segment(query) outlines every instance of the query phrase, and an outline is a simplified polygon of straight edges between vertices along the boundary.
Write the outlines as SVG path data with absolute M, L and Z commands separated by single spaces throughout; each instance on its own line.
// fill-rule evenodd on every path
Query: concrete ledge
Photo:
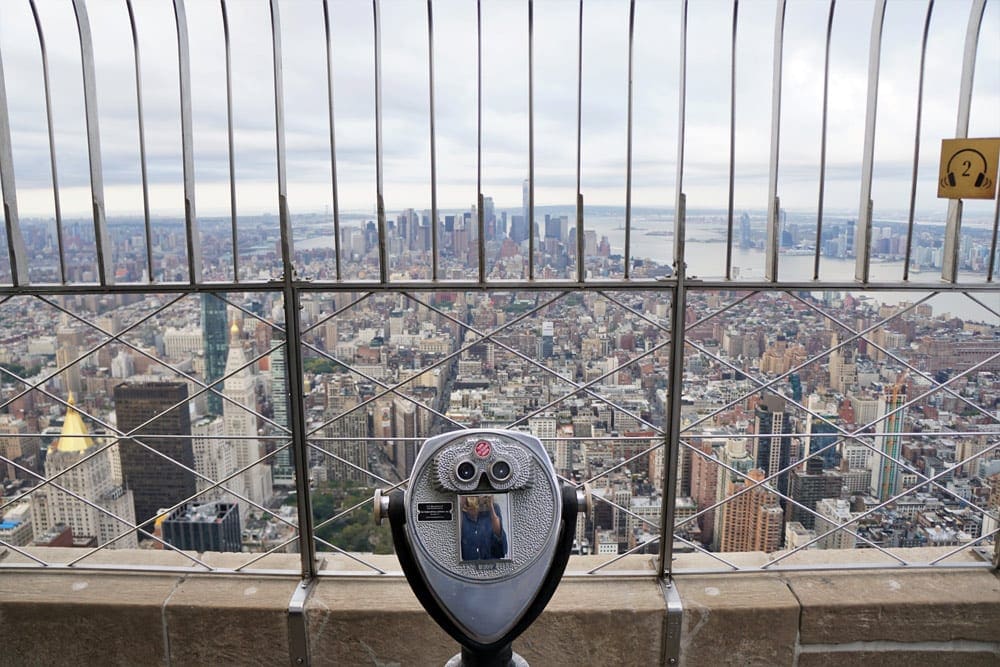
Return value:
M 967 640 L 986 642 L 1000 642 L 1000 578 L 985 570 L 918 571 L 894 572 L 833 572 L 822 575 L 786 575 L 787 584 L 801 604 L 800 641 L 803 645 L 885 640 L 912 642 Z
M 830 665 L 1000 665 L 1000 579 L 989 570 L 963 568 L 946 570 L 891 570 L 677 575 L 675 582 L 684 606 L 681 637 L 681 665 L 781 665 L 811 667 Z M 288 605 L 299 578 L 272 574 L 274 569 L 294 567 L 298 556 L 286 555 L 262 566 L 270 573 L 206 574 L 182 565 L 191 561 L 173 553 L 118 551 L 101 554 L 103 565 L 136 563 L 174 567 L 170 573 L 47 570 L 18 560 L 16 568 L 0 570 L 0 665 L 273 665 L 289 663 Z M 647 555 L 619 559 L 600 576 L 580 576 L 605 560 L 599 557 L 576 558 L 545 612 L 514 644 L 515 649 L 535 666 L 588 664 L 653 665 L 663 663 L 666 612 L 663 592 Z M 440 665 L 457 652 L 459 646 L 430 620 L 401 576 L 361 577 L 359 568 L 342 576 L 322 577 L 315 584 L 306 605 L 306 631 L 314 664 Z M 198 557 L 219 568 L 245 563 L 245 554 L 203 554 Z M 80 554 L 43 550 L 48 562 L 63 563 Z M 376 557 L 372 563 L 389 572 L 399 571 L 393 557 Z M 738 564 L 760 561 L 757 554 L 726 555 Z
M 799 608 L 797 600 L 784 582 L 772 575 L 750 576 L 722 576 L 679 577 L 675 580 L 684 607 L 681 641 L 681 665 L 793 665 L 798 630 Z
M 168 660 L 163 623 L 162 607 L 176 586 L 176 577 L 126 574 L 37 572 L 0 574 L 0 634 L 2 641 L 0 665 L 166 665 Z

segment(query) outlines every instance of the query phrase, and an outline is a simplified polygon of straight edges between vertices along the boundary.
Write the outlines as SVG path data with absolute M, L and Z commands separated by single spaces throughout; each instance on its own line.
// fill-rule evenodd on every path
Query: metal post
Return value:
M 577 267 L 577 281 L 582 284 L 586 278 L 585 255 L 584 226 L 584 202 L 581 187 L 582 137 L 582 73 L 583 51 L 582 43 L 583 35 L 583 0 L 580 0 L 579 9 L 578 41 L 577 122 L 577 137 L 576 146 L 577 150 L 576 171 L 576 235 Z
M 528 93 L 529 149 L 529 192 L 527 229 L 528 227 L 528 280 L 533 282 L 534 278 L 535 227 L 534 218 L 534 110 L 533 61 L 533 0 L 528 0 Z
M 110 255 L 111 245 L 105 217 L 105 207 L 103 187 L 103 175 L 97 102 L 95 65 L 93 50 L 93 43 L 85 0 L 72 0 L 77 23 L 80 43 L 85 115 L 87 132 L 91 191 L 91 201 L 94 229 L 99 283 L 103 286 L 114 284 L 114 273 Z
M 220 4 L 224 36 L 225 62 L 226 72 L 227 116 L 227 134 L 230 195 L 230 216 L 233 270 L 234 282 L 239 282 L 240 278 L 236 195 L 235 170 L 234 128 L 232 88 L 231 45 L 227 8 L 225 0 L 221 0 Z
M 384 285 L 388 284 L 389 274 L 389 259 L 387 246 L 388 242 L 384 201 L 383 176 L 382 123 L 381 51 L 381 29 L 380 24 L 381 16 L 379 0 L 373 0 L 374 44 L 374 61 L 375 139 L 376 193 L 377 199 L 376 204 L 380 281 Z
M 669 384 L 669 403 L 667 416 L 665 466 L 663 489 L 663 509 L 660 530 L 661 534 L 658 569 L 658 577 L 669 576 L 671 567 L 678 478 L 678 461 L 680 449 L 681 414 L 681 400 L 683 389 L 686 302 L 685 285 L 686 266 L 682 256 L 675 260 L 675 274 L 676 282 L 673 292 L 671 308 L 671 340 L 669 358 L 670 369 Z M 679 197 L 678 216 L 680 232 L 683 236 L 685 212 L 685 198 L 683 194 Z
M 779 162 L 782 65 L 783 35 L 786 0 L 781 0 L 777 6 L 775 22 L 772 84 L 770 157 L 767 222 L 767 239 L 765 263 L 765 278 L 772 282 L 778 281 L 778 257 L 781 237 L 780 222 L 780 204 L 777 192 L 779 172 Z
M 277 156 L 279 199 L 279 218 L 283 272 L 281 279 L 284 303 L 289 401 L 289 423 L 292 433 L 292 446 L 294 459 L 300 554 L 303 578 L 310 579 L 316 575 L 317 568 L 313 535 L 313 521 L 308 481 L 308 452 L 304 400 L 303 371 L 300 346 L 301 334 L 299 293 L 296 288 L 290 225 L 287 203 L 287 191 L 284 134 L 282 67 L 279 11 L 277 1 L 271 0 L 271 15 Z
M 61 204 L 56 156 L 50 80 L 47 49 L 40 17 L 35 0 L 29 0 L 39 42 L 46 109 L 46 117 L 50 158 L 50 167 L 52 182 L 57 244 L 58 253 L 60 282 L 65 284 L 66 280 L 64 243 L 62 227 Z M 131 0 L 126 0 L 132 25 L 133 43 L 135 43 L 134 20 L 132 16 Z M 140 138 L 140 151 L 143 152 L 143 144 Z M 143 160 L 143 176 L 145 176 L 145 164 Z M 138 83 L 138 63 L 136 67 L 137 81 Z M 140 109 L 140 129 L 142 123 Z
M 330 150 L 332 195 L 334 234 L 335 264 L 335 276 L 338 283 L 342 278 L 341 255 L 341 241 L 337 176 L 337 169 L 335 135 L 333 74 L 332 63 L 332 42 L 328 1 L 324 0 L 323 4 L 326 53 L 327 91 L 329 136 Z
M 29 279 L 26 250 L 18 216 L 9 116 L 3 69 L 2 57 L 0 57 L 0 192 L 2 199 L 12 283 L 15 287 L 29 284 Z
M 193 130 L 191 88 L 190 53 L 184 0 L 174 0 L 174 5 L 177 31 L 179 84 L 180 94 L 180 113 L 182 140 L 182 157 L 185 208 L 184 209 L 189 275 L 189 282 L 197 283 L 202 281 L 202 269 L 201 242 L 195 206 L 194 170 L 193 157 Z
M 624 256 L 624 279 L 628 280 L 630 276 L 631 254 L 631 201 L 632 179 L 632 136 L 633 114 L 633 68 L 635 1 L 631 0 L 629 7 L 628 28 L 628 60 L 627 93 L 626 157 L 626 182 Z
M 976 57 L 978 46 L 980 29 L 984 15 L 986 0 L 974 0 L 970 13 L 965 42 L 955 137 L 963 138 L 968 136 Z M 946 224 L 942 262 L 942 280 L 953 283 L 957 282 L 958 274 L 958 254 L 960 243 L 960 233 L 962 217 L 962 200 L 951 199 L 948 203 L 947 220 Z
M 734 211 L 735 153 L 736 94 L 736 82 L 737 62 L 736 58 L 738 19 L 738 0 L 733 1 L 730 75 L 730 117 L 729 150 L 728 200 L 726 262 L 725 276 L 726 280 L 732 279 L 732 255 Z
M 437 281 L 439 276 L 438 264 L 439 260 L 439 254 L 437 196 L 436 147 L 435 116 L 434 91 L 434 68 L 433 11 L 433 0 L 427 0 L 428 29 L 429 113 L 430 147 L 431 209 L 431 221 L 432 261 L 431 281 Z
M 920 147 L 922 108 L 924 89 L 925 64 L 930 23 L 934 4 L 934 0 L 929 0 L 926 15 L 921 46 L 919 69 L 917 99 L 917 108 L 915 126 L 914 151 L 910 199 L 909 203 L 908 226 L 903 271 L 903 280 L 908 281 L 913 239 L 915 208 Z
M 836 0 L 831 0 L 829 10 L 827 25 L 825 49 L 821 132 L 820 165 L 816 236 L 813 275 L 813 280 L 819 279 L 825 188 L 827 141 L 827 133 L 830 53 L 832 37 L 832 31 Z
M 880 48 L 886 5 L 886 0 L 878 0 L 874 10 L 870 41 L 865 134 L 862 164 L 862 177 L 858 220 L 855 237 L 855 256 L 856 260 L 855 279 L 863 283 L 868 283 L 870 275 L 870 250 L 871 244 L 873 203 L 871 198 L 878 88 L 880 61 Z

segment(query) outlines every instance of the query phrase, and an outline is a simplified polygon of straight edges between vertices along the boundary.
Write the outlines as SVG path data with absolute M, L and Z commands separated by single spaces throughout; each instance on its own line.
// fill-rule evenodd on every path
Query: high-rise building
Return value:
M 195 477 L 188 469 L 194 470 L 194 457 L 191 439 L 191 419 L 187 401 L 188 391 L 186 382 L 161 381 L 141 383 L 122 383 L 114 387 L 115 408 L 118 428 L 125 433 L 133 433 L 135 438 L 122 438 L 119 444 L 123 483 L 135 496 L 135 517 L 143 526 L 153 520 L 161 509 L 170 508 L 194 495 L 196 490 Z M 152 526 L 146 526 L 147 531 L 152 532 Z
M 853 533 L 846 530 L 834 530 L 837 526 L 846 524 L 856 517 L 857 513 L 852 512 L 848 501 L 837 498 L 827 498 L 819 501 L 816 506 L 818 515 L 815 522 L 815 528 L 816 536 L 820 538 L 816 543 L 818 549 L 853 549 L 856 544 L 856 539 Z
M 370 435 L 369 420 L 367 410 L 363 408 L 352 409 L 359 404 L 360 399 L 356 385 L 350 378 L 340 376 L 327 385 L 327 408 L 324 415 L 325 420 L 332 420 L 323 430 L 323 435 L 331 440 L 322 441 L 320 447 L 333 456 L 324 456 L 324 462 L 329 480 L 370 483 L 371 478 L 367 473 L 369 451 L 367 439 Z
M 718 537 L 719 550 L 724 552 L 745 551 L 763 551 L 769 553 L 775 551 L 780 547 L 783 534 L 783 512 L 774 493 L 761 485 L 739 494 L 743 489 L 766 478 L 763 470 L 753 469 L 747 473 L 749 479 L 739 477 L 730 479 L 727 485 L 726 496 L 727 502 L 718 508 L 720 529 Z
M 136 532 L 121 536 L 129 531 L 136 518 L 132 492 L 114 483 L 109 452 L 93 442 L 71 396 L 60 437 L 49 448 L 45 464 L 45 473 L 48 478 L 58 476 L 57 485 L 40 486 L 30 495 L 32 506 L 32 524 L 35 535 L 42 535 L 61 524 L 70 528 L 73 535 L 82 540 L 92 539 L 96 545 L 109 544 L 109 548 L 136 548 L 138 544 Z
M 25 420 L 5 414 L 0 414 L 0 456 L 5 460 L 0 460 L 0 482 L 21 478 L 33 478 L 32 474 L 23 470 L 20 466 L 36 471 L 40 469 L 39 456 L 39 441 L 35 438 L 23 437 L 19 434 L 27 433 L 29 429 Z
M 788 520 L 801 523 L 804 528 L 811 529 L 815 526 L 815 515 L 806 509 L 815 509 L 816 503 L 823 498 L 837 498 L 841 496 L 843 481 L 839 473 L 832 471 L 824 471 L 822 458 L 816 457 L 806 459 L 805 470 L 800 470 L 801 466 L 791 472 L 789 480 L 789 496 L 800 505 L 789 503 L 787 507 Z
M 196 504 L 187 504 L 174 510 L 162 523 L 161 527 L 164 541 L 182 550 L 198 551 L 237 552 L 241 550 L 241 531 L 238 505 L 234 503 L 218 502 Z
M 223 486 L 214 486 L 215 482 L 228 478 L 238 470 L 236 449 L 232 442 L 225 437 L 225 422 L 223 416 L 209 415 L 199 419 L 192 424 L 192 440 L 195 466 L 195 470 L 208 479 L 198 478 L 196 482 L 199 503 L 214 500 L 235 501 L 234 494 L 245 495 L 242 476 L 238 476 L 227 480 Z
M 205 359 L 205 370 L 206 382 L 210 385 L 223 377 L 228 354 L 227 319 L 227 304 L 216 295 L 204 292 L 201 296 L 201 320 Z M 211 414 L 222 415 L 223 400 L 220 396 L 213 392 L 208 394 L 208 409 Z M 222 391 L 222 386 L 217 384 L 213 387 L 217 391 Z
M 838 467 L 841 459 L 840 447 L 835 444 L 839 439 L 839 433 L 835 424 L 838 418 L 835 403 L 825 405 L 820 396 L 813 394 L 808 398 L 808 406 L 811 411 L 807 416 L 803 448 L 804 456 L 823 450 L 819 456 L 823 462 L 824 468 L 831 469 Z M 817 418 L 813 412 L 823 416 L 826 420 Z
M 755 432 L 759 437 L 755 438 L 754 451 L 755 467 L 764 471 L 766 476 L 770 476 L 788 467 L 791 460 L 792 437 L 783 434 L 791 433 L 791 422 L 786 411 L 786 402 L 783 398 L 772 395 L 762 396 L 755 410 Z M 781 494 L 787 495 L 788 485 L 788 472 L 779 475 L 774 485 Z
M 896 385 L 884 388 L 878 399 L 878 415 L 880 419 L 876 425 L 876 432 L 879 436 L 875 444 L 884 455 L 873 453 L 869 460 L 872 472 L 871 481 L 871 494 L 882 500 L 887 500 L 901 491 L 901 480 L 898 461 L 901 457 L 902 449 L 902 438 L 898 434 L 902 432 L 906 412 L 906 408 L 899 409 L 906 401 L 906 385 L 901 382 Z
M 289 401 L 286 354 L 286 346 L 283 344 L 271 353 L 270 369 L 271 392 L 273 411 L 273 421 L 283 427 L 288 428 Z M 294 459 L 292 448 L 288 445 L 273 455 L 272 481 L 275 486 L 288 487 L 293 487 L 295 483 Z M 285 333 L 275 331 L 272 339 L 273 343 L 283 342 Z M 335 338 L 326 344 L 330 350 L 334 349 L 336 342 Z M 275 428 L 275 434 L 287 433 Z
M 554 346 L 554 322 L 547 321 L 542 323 L 541 330 L 541 336 L 539 346 L 539 356 L 545 360 L 553 356 Z
M 249 367 L 240 339 L 240 329 L 234 321 L 230 331 L 231 337 L 226 365 L 223 392 L 226 398 L 223 408 L 226 436 L 230 438 L 236 453 L 237 468 L 245 471 L 241 474 L 244 492 L 248 500 L 259 505 L 265 505 L 272 495 L 271 467 L 267 461 L 257 463 L 265 454 L 258 436 L 256 405 L 256 381 Z M 249 511 L 248 505 L 244 510 Z

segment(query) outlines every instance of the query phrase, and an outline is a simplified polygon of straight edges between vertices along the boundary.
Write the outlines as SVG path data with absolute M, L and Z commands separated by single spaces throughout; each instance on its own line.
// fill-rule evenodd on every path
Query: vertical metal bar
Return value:
M 856 260 L 855 279 L 863 283 L 869 282 L 871 235 L 873 202 L 871 198 L 875 135 L 881 39 L 886 5 L 886 0 L 877 0 L 874 11 L 871 33 L 869 60 L 866 122 L 862 170 L 862 176 L 858 223 L 856 231 L 855 250 Z
M 686 98 L 687 27 L 688 0 L 684 0 L 681 6 L 679 82 L 678 142 L 678 152 L 676 170 L 675 214 L 674 229 L 674 269 L 678 272 L 684 261 L 685 241 L 684 232 L 685 222 L 682 215 L 684 155 L 685 145 Z
M 484 201 L 482 189 L 482 111 L 483 99 L 482 76 L 482 9 L 481 2 L 477 0 L 476 6 L 477 16 L 477 225 L 478 247 L 478 281 L 481 285 L 485 283 L 486 273 L 484 207 Z
M 725 276 L 727 281 L 732 279 L 732 256 L 734 213 L 735 161 L 735 133 L 736 111 L 736 83 L 737 61 L 736 55 L 738 22 L 738 0 L 734 0 L 732 14 L 731 60 L 730 75 L 730 115 L 729 160 L 728 201 L 727 230 L 726 263 Z
M 781 239 L 780 220 L 780 204 L 777 193 L 779 166 L 782 63 L 784 20 L 787 0 L 780 0 L 777 5 L 774 32 L 774 43 L 771 112 L 771 134 L 767 220 L 767 243 L 765 263 L 766 279 L 773 282 L 778 281 L 778 257 Z
M 327 89 L 329 135 L 334 232 L 335 262 L 335 276 L 337 281 L 342 280 L 341 251 L 341 240 L 337 170 L 335 134 L 335 130 L 332 41 L 328 0 L 323 0 L 324 23 L 326 50 Z
M 298 539 L 303 579 L 312 579 L 317 571 L 311 502 L 308 481 L 308 451 L 304 404 L 303 371 L 300 346 L 301 333 L 299 293 L 296 288 L 290 223 L 288 214 L 284 130 L 283 91 L 280 18 L 277 0 L 270 0 L 272 39 L 273 79 L 274 86 L 280 239 L 283 270 L 282 278 L 285 323 L 289 402 L 289 423 L 292 433 L 299 534 Z
M 998 197 L 995 207 L 992 236 L 987 276 L 987 282 L 992 282 L 995 274 L 995 264 L 997 252 L 998 236 L 998 227 L 1000 227 L 1000 197 Z M 1000 542 L 1000 536 L 997 541 Z
M 35 0 L 29 0 L 39 43 L 42 67 L 50 161 L 50 170 L 52 182 L 60 283 L 66 284 L 65 258 L 61 211 L 61 199 L 59 190 L 52 109 L 51 89 L 47 49 L 44 37 L 44 33 Z
M 909 203 L 908 226 L 903 272 L 903 281 L 908 280 L 914 227 L 915 205 L 920 147 L 921 122 L 924 85 L 925 62 L 930 23 L 934 4 L 934 0 L 929 0 L 926 15 L 923 34 L 922 38 L 918 80 L 917 107 L 915 127 L 914 150 L 910 199 Z
M 2 194 L 3 209 L 12 281 L 15 287 L 29 284 L 29 277 L 26 250 L 18 216 L 11 136 L 2 54 L 0 54 L 0 190 Z
M 673 554 L 673 532 L 676 508 L 677 474 L 676 466 L 680 444 L 680 413 L 683 384 L 683 362 L 685 319 L 686 312 L 684 247 L 686 216 L 686 200 L 683 190 L 684 138 L 686 107 L 687 44 L 688 2 L 684 0 L 681 6 L 680 45 L 678 149 L 674 233 L 675 240 L 674 255 L 674 266 L 676 282 L 672 293 L 671 322 L 669 397 L 664 463 L 663 486 L 663 509 L 661 516 L 658 573 L 660 577 L 669 576 Z
M 385 210 L 384 205 L 383 174 L 382 125 L 381 72 L 381 48 L 380 5 L 379 0 L 372 0 L 374 28 L 374 75 L 375 97 L 376 182 L 378 238 L 380 266 L 380 281 L 383 285 L 387 284 L 389 275 Z
M 234 282 L 240 282 L 236 192 L 235 175 L 234 125 L 232 93 L 231 44 L 226 0 L 220 0 L 224 37 L 226 77 L 227 112 L 227 134 L 229 171 L 231 239 L 233 258 L 233 268 Z
M 528 230 L 528 280 L 534 280 L 535 217 L 534 212 L 534 128 L 533 81 L 533 0 L 528 0 L 528 109 L 529 131 L 529 199 L 528 214 L 529 220 L 526 221 Z
M 85 113 L 88 141 L 88 151 L 91 187 L 91 199 L 99 282 L 103 286 L 114 284 L 114 273 L 110 257 L 111 245 L 105 217 L 105 206 L 103 188 L 103 175 L 96 91 L 96 78 L 92 38 L 85 0 L 73 0 L 73 4 L 78 30 L 80 44 Z
M 578 50 L 578 78 L 577 131 L 576 190 L 577 197 L 576 224 L 577 281 L 582 284 L 586 278 L 585 257 L 584 222 L 584 203 L 581 189 L 582 139 L 582 79 L 583 57 L 583 0 L 579 1 Z
M 974 0 L 970 13 L 965 43 L 958 105 L 958 109 L 955 138 L 963 138 L 968 136 L 968 132 L 974 76 L 980 29 L 984 15 L 986 0 Z M 962 201 L 953 199 L 948 202 L 948 207 L 942 264 L 942 280 L 949 282 L 957 282 L 958 256 L 962 215 Z
M 629 7 L 628 32 L 628 70 L 627 93 L 627 124 L 626 187 L 625 220 L 624 259 L 624 277 L 627 281 L 630 277 L 631 254 L 630 249 L 631 213 L 632 165 L 632 132 L 633 110 L 633 59 L 635 0 L 631 0 Z
M 439 254 L 438 245 L 437 181 L 436 164 L 436 142 L 434 92 L 434 56 L 433 29 L 433 0 L 427 0 L 428 32 L 429 99 L 430 133 L 431 204 L 431 230 L 432 252 L 432 281 L 438 281 L 438 258 Z
M 686 269 L 683 261 L 677 264 L 676 282 L 671 303 L 671 336 L 669 358 L 670 368 L 666 442 L 665 461 L 665 471 L 663 477 L 663 505 L 658 573 L 660 577 L 670 574 L 672 561 L 674 528 L 676 513 L 676 499 L 678 483 L 682 400 L 683 387 L 686 302 L 686 292 L 685 287 Z M 682 194 L 679 199 L 677 216 L 680 220 L 682 229 L 686 216 L 686 197 Z
M 128 11 L 128 19 L 132 34 L 132 61 L 135 66 L 135 100 L 136 116 L 139 127 L 139 170 L 142 180 L 142 216 L 146 241 L 146 278 L 148 282 L 153 282 L 153 234 L 149 214 L 149 181 L 146 171 L 146 129 L 144 115 L 142 109 L 142 62 L 139 57 L 139 32 L 136 26 L 134 9 L 132 7 L 132 0 L 125 0 L 125 6 Z
M 141 63 L 138 40 L 137 29 L 132 0 L 126 0 L 126 7 L 128 12 L 132 39 L 135 74 L 135 83 L 137 107 L 137 114 L 141 181 L 143 196 L 144 227 L 146 250 L 147 277 L 148 283 L 154 280 L 151 223 L 149 200 L 147 165 L 145 145 L 144 116 L 142 97 L 141 72 Z
M 829 89 L 829 71 L 833 21 L 835 12 L 836 0 L 831 0 L 829 10 L 826 35 L 824 69 L 821 133 L 820 165 L 816 237 L 813 273 L 813 280 L 818 280 L 820 263 L 824 206 L 826 160 Z
M 174 0 L 174 6 L 177 31 L 179 82 L 180 98 L 181 141 L 184 191 L 184 208 L 189 277 L 191 283 L 201 282 L 202 272 L 201 242 L 195 206 L 193 151 L 193 130 L 191 92 L 190 52 L 184 0 Z
M 293 241 L 288 210 L 287 197 L 286 147 L 284 129 L 283 76 L 283 63 L 282 56 L 280 14 L 277 0 L 270 0 L 272 40 L 273 87 L 274 99 L 276 160 L 280 232 L 284 279 L 287 281 L 295 278 Z M 298 338 L 288 337 L 292 341 L 298 341 Z

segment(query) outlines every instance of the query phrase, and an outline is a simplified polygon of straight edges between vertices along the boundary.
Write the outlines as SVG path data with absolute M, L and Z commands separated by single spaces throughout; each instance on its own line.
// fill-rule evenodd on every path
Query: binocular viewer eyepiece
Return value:
M 578 513 L 589 510 L 589 493 L 559 481 L 546 450 L 535 436 L 513 431 L 475 429 L 452 432 L 428 439 L 420 448 L 406 491 L 376 492 L 374 514 L 378 523 L 388 517 L 399 562 L 415 594 L 433 619 L 464 648 L 448 665 L 526 665 L 511 649 L 511 641 L 532 623 L 550 599 L 566 567 L 573 540 Z

